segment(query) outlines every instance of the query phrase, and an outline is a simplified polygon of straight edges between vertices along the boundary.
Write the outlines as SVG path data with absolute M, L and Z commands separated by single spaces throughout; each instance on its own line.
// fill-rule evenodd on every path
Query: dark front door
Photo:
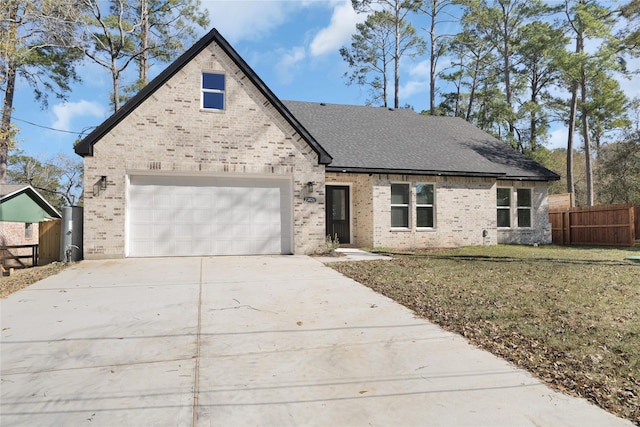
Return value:
M 350 216 L 349 207 L 350 203 L 349 198 L 349 186 L 326 186 L 326 234 L 332 238 L 337 235 L 340 243 L 350 244 L 350 225 L 349 220 Z

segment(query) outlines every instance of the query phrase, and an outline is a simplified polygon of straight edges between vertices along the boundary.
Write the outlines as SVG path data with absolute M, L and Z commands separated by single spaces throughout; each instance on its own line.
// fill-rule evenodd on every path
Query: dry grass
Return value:
M 58 262 L 47 264 L 48 265 L 34 267 L 23 269 L 14 269 L 13 274 L 6 276 L 0 278 L 0 298 L 5 298 L 9 295 L 47 277 L 54 275 L 66 268 L 69 264 Z
M 603 408 L 640 425 L 640 264 L 624 259 L 629 255 L 640 255 L 640 247 L 629 249 L 500 246 L 416 253 L 395 254 L 396 260 L 353 263 L 335 263 L 331 267 L 412 309 L 419 315 L 464 336 L 473 343 L 511 361 L 518 366 L 530 371 L 549 384 L 563 391 L 587 398 Z

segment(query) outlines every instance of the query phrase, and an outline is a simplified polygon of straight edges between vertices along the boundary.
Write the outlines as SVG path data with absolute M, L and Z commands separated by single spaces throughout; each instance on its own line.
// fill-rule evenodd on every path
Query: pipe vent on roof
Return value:
M 394 108 L 388 108 L 389 111 L 394 111 Z
M 320 105 L 322 106 L 326 106 L 326 103 L 321 102 Z

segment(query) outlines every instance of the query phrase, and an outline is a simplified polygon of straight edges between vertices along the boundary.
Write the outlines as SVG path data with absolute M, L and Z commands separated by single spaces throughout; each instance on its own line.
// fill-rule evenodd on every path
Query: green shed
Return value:
M 19 184 L 0 184 L 0 222 L 38 223 L 48 219 L 57 219 L 61 218 L 61 214 L 37 192 L 34 188 L 29 185 Z

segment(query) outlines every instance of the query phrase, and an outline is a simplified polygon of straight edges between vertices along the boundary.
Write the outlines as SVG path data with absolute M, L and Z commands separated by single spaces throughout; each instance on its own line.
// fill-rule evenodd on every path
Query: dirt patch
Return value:
M 56 262 L 42 266 L 33 267 L 22 269 L 14 269 L 12 274 L 9 276 L 0 277 L 0 298 L 5 298 L 9 295 L 30 285 L 53 275 L 57 274 L 72 264 L 73 263 L 67 263 Z

